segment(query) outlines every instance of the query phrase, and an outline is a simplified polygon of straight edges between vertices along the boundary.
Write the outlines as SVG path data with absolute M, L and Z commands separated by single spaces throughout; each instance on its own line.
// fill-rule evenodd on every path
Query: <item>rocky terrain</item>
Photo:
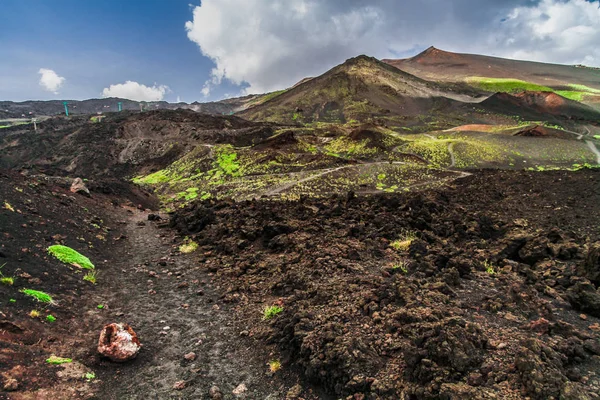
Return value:
M 598 112 L 593 102 L 557 87 L 539 90 L 513 81 L 502 90 L 488 91 L 497 82 L 456 79 L 461 62 L 448 69 L 450 75 L 433 80 L 433 59 L 465 58 L 432 49 L 413 59 L 385 63 L 360 55 L 318 77 L 304 80 L 288 90 L 221 102 L 242 112 L 236 115 L 213 115 L 188 109 L 105 112 L 101 119 L 95 111 L 43 119 L 36 126 L 20 125 L 0 128 L 0 399 L 17 399 L 491 399 L 548 399 L 583 400 L 600 398 L 600 165 Z M 126 363 L 108 350 L 118 339 L 106 339 L 122 328 L 135 344 Z M 563 84 L 586 85 L 587 69 Z M 498 61 L 506 74 L 520 62 Z M 65 247 L 78 258 L 57 255 L 54 249 Z M 423 71 L 395 66 L 424 64 Z M 534 66 L 514 78 L 528 79 Z M 494 67 L 497 79 L 509 78 Z M 104 107 L 91 99 L 85 106 Z

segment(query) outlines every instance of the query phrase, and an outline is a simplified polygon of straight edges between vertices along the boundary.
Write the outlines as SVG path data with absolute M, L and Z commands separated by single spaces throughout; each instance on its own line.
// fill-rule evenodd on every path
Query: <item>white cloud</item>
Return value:
M 262 0 L 248 0 L 241 2 L 234 0 L 203 0 L 202 5 L 194 8 L 193 19 L 185 24 L 189 39 L 199 45 L 203 54 L 213 60 L 216 65 L 202 91 L 205 96 L 209 95 L 212 88 L 227 79 L 236 84 L 249 83 L 248 93 L 269 91 L 293 84 L 308 74 L 319 74 L 341 60 L 356 55 L 360 51 L 373 50 L 372 33 L 377 30 L 381 17 L 379 8 L 369 7 L 357 7 L 331 14 L 325 12 L 318 2 L 306 0 L 270 1 Z M 383 42 L 379 49 L 386 46 Z
M 41 75 L 39 83 L 45 90 L 58 94 L 58 89 L 64 84 L 65 78 L 60 76 L 54 71 L 50 69 L 41 68 L 38 72 Z
M 600 65 L 600 10 L 598 2 L 591 2 L 584 0 L 543 0 L 537 4 L 529 6 L 521 6 L 513 9 L 497 37 L 503 55 L 516 58 L 548 62 L 557 62 L 569 64 L 584 63 L 590 65 Z
M 115 97 L 128 99 L 138 101 L 160 101 L 169 90 L 168 86 L 155 84 L 151 87 L 132 81 L 127 81 L 124 83 L 111 85 L 107 88 L 103 88 L 102 97 Z
M 318 75 L 348 58 L 364 53 L 380 58 L 396 58 L 410 55 L 431 45 L 450 51 L 478 53 L 559 63 L 600 65 L 600 12 L 597 1 L 577 0 L 453 0 L 422 0 L 418 2 L 399 2 L 395 0 L 327 0 L 244 0 L 202 0 L 201 5 L 193 8 L 193 18 L 185 24 L 188 38 L 199 46 L 202 53 L 214 62 L 215 66 L 201 93 L 206 96 L 225 79 L 237 85 L 248 85 L 247 93 L 267 92 L 291 86 L 304 77 Z

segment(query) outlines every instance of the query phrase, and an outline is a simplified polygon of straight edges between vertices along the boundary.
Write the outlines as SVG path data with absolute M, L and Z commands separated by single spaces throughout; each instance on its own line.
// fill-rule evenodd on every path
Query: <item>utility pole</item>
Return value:
M 122 110 L 122 102 L 118 102 L 118 111 L 121 112 Z
M 68 104 L 65 100 L 63 103 L 65 109 L 65 113 L 67 117 L 69 115 L 68 108 Z

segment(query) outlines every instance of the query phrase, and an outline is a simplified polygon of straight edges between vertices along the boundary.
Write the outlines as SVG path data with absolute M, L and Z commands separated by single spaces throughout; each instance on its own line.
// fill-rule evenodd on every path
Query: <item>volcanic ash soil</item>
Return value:
M 201 261 L 223 289 L 224 301 L 231 303 L 238 321 L 251 334 L 280 353 L 283 368 L 297 368 L 305 378 L 339 397 L 351 399 L 429 399 L 472 398 L 595 399 L 600 391 L 600 292 L 598 288 L 598 261 L 600 174 L 590 170 L 575 173 L 561 172 L 543 173 L 480 171 L 447 187 L 419 193 L 358 198 L 351 193 L 324 201 L 304 199 L 290 204 L 266 201 L 197 203 L 175 214 L 170 224 L 200 244 Z M 263 307 L 278 304 L 284 310 L 267 324 L 259 318 Z

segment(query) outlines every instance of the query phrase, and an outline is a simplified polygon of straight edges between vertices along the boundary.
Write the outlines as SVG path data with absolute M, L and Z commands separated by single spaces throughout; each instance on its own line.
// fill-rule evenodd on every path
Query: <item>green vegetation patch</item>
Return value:
M 187 238 L 185 243 L 179 246 L 179 251 L 186 254 L 191 253 L 197 250 L 198 248 L 198 244 L 192 240 L 187 240 Z
M 369 141 L 369 140 L 356 141 L 351 139 L 347 137 L 342 136 L 328 143 L 324 147 L 328 154 L 342 154 L 350 156 L 367 157 L 375 155 L 377 152 L 377 148 L 367 146 Z
M 217 155 L 216 166 L 216 170 L 215 175 L 240 176 L 241 174 L 240 166 L 238 158 L 238 154 L 234 150 L 233 146 L 229 145 L 215 147 L 215 151 Z
M 87 281 L 93 284 L 96 284 L 97 278 L 97 274 L 95 270 L 91 270 L 84 275 L 83 280 L 86 281 Z
M 491 92 L 504 92 L 511 93 L 523 91 L 545 91 L 554 92 L 552 88 L 517 79 L 507 78 L 498 78 L 476 77 L 466 78 L 466 82 L 483 90 Z
M 164 169 L 148 175 L 144 177 L 140 176 L 133 179 L 134 183 L 142 185 L 146 184 L 147 185 L 152 185 L 169 182 L 175 178 L 168 170 Z
M 54 303 L 53 298 L 48 294 L 44 292 L 30 289 L 22 289 L 21 292 L 26 295 L 35 299 L 40 302 L 45 303 Z
M 506 78 L 470 77 L 465 79 L 467 83 L 475 87 L 491 92 L 501 92 L 512 93 L 524 91 L 538 91 L 553 92 L 568 99 L 580 102 L 584 100 L 586 96 L 595 95 L 600 95 L 600 90 L 589 87 L 585 85 L 573 84 L 567 85 L 572 90 L 556 90 L 549 87 L 517 79 Z
M 282 312 L 283 312 L 283 307 L 277 306 L 278 305 L 274 305 L 272 306 L 266 306 L 263 313 L 263 320 L 267 321 L 273 318 Z
M 55 365 L 58 365 L 66 363 L 71 363 L 73 360 L 70 358 L 64 358 L 53 355 L 47 359 L 46 360 L 47 363 Z
M 79 253 L 75 250 L 63 245 L 53 245 L 48 248 L 48 252 L 62 262 L 68 264 L 77 266 L 84 269 L 94 269 L 95 267 L 90 260 L 86 257 Z

